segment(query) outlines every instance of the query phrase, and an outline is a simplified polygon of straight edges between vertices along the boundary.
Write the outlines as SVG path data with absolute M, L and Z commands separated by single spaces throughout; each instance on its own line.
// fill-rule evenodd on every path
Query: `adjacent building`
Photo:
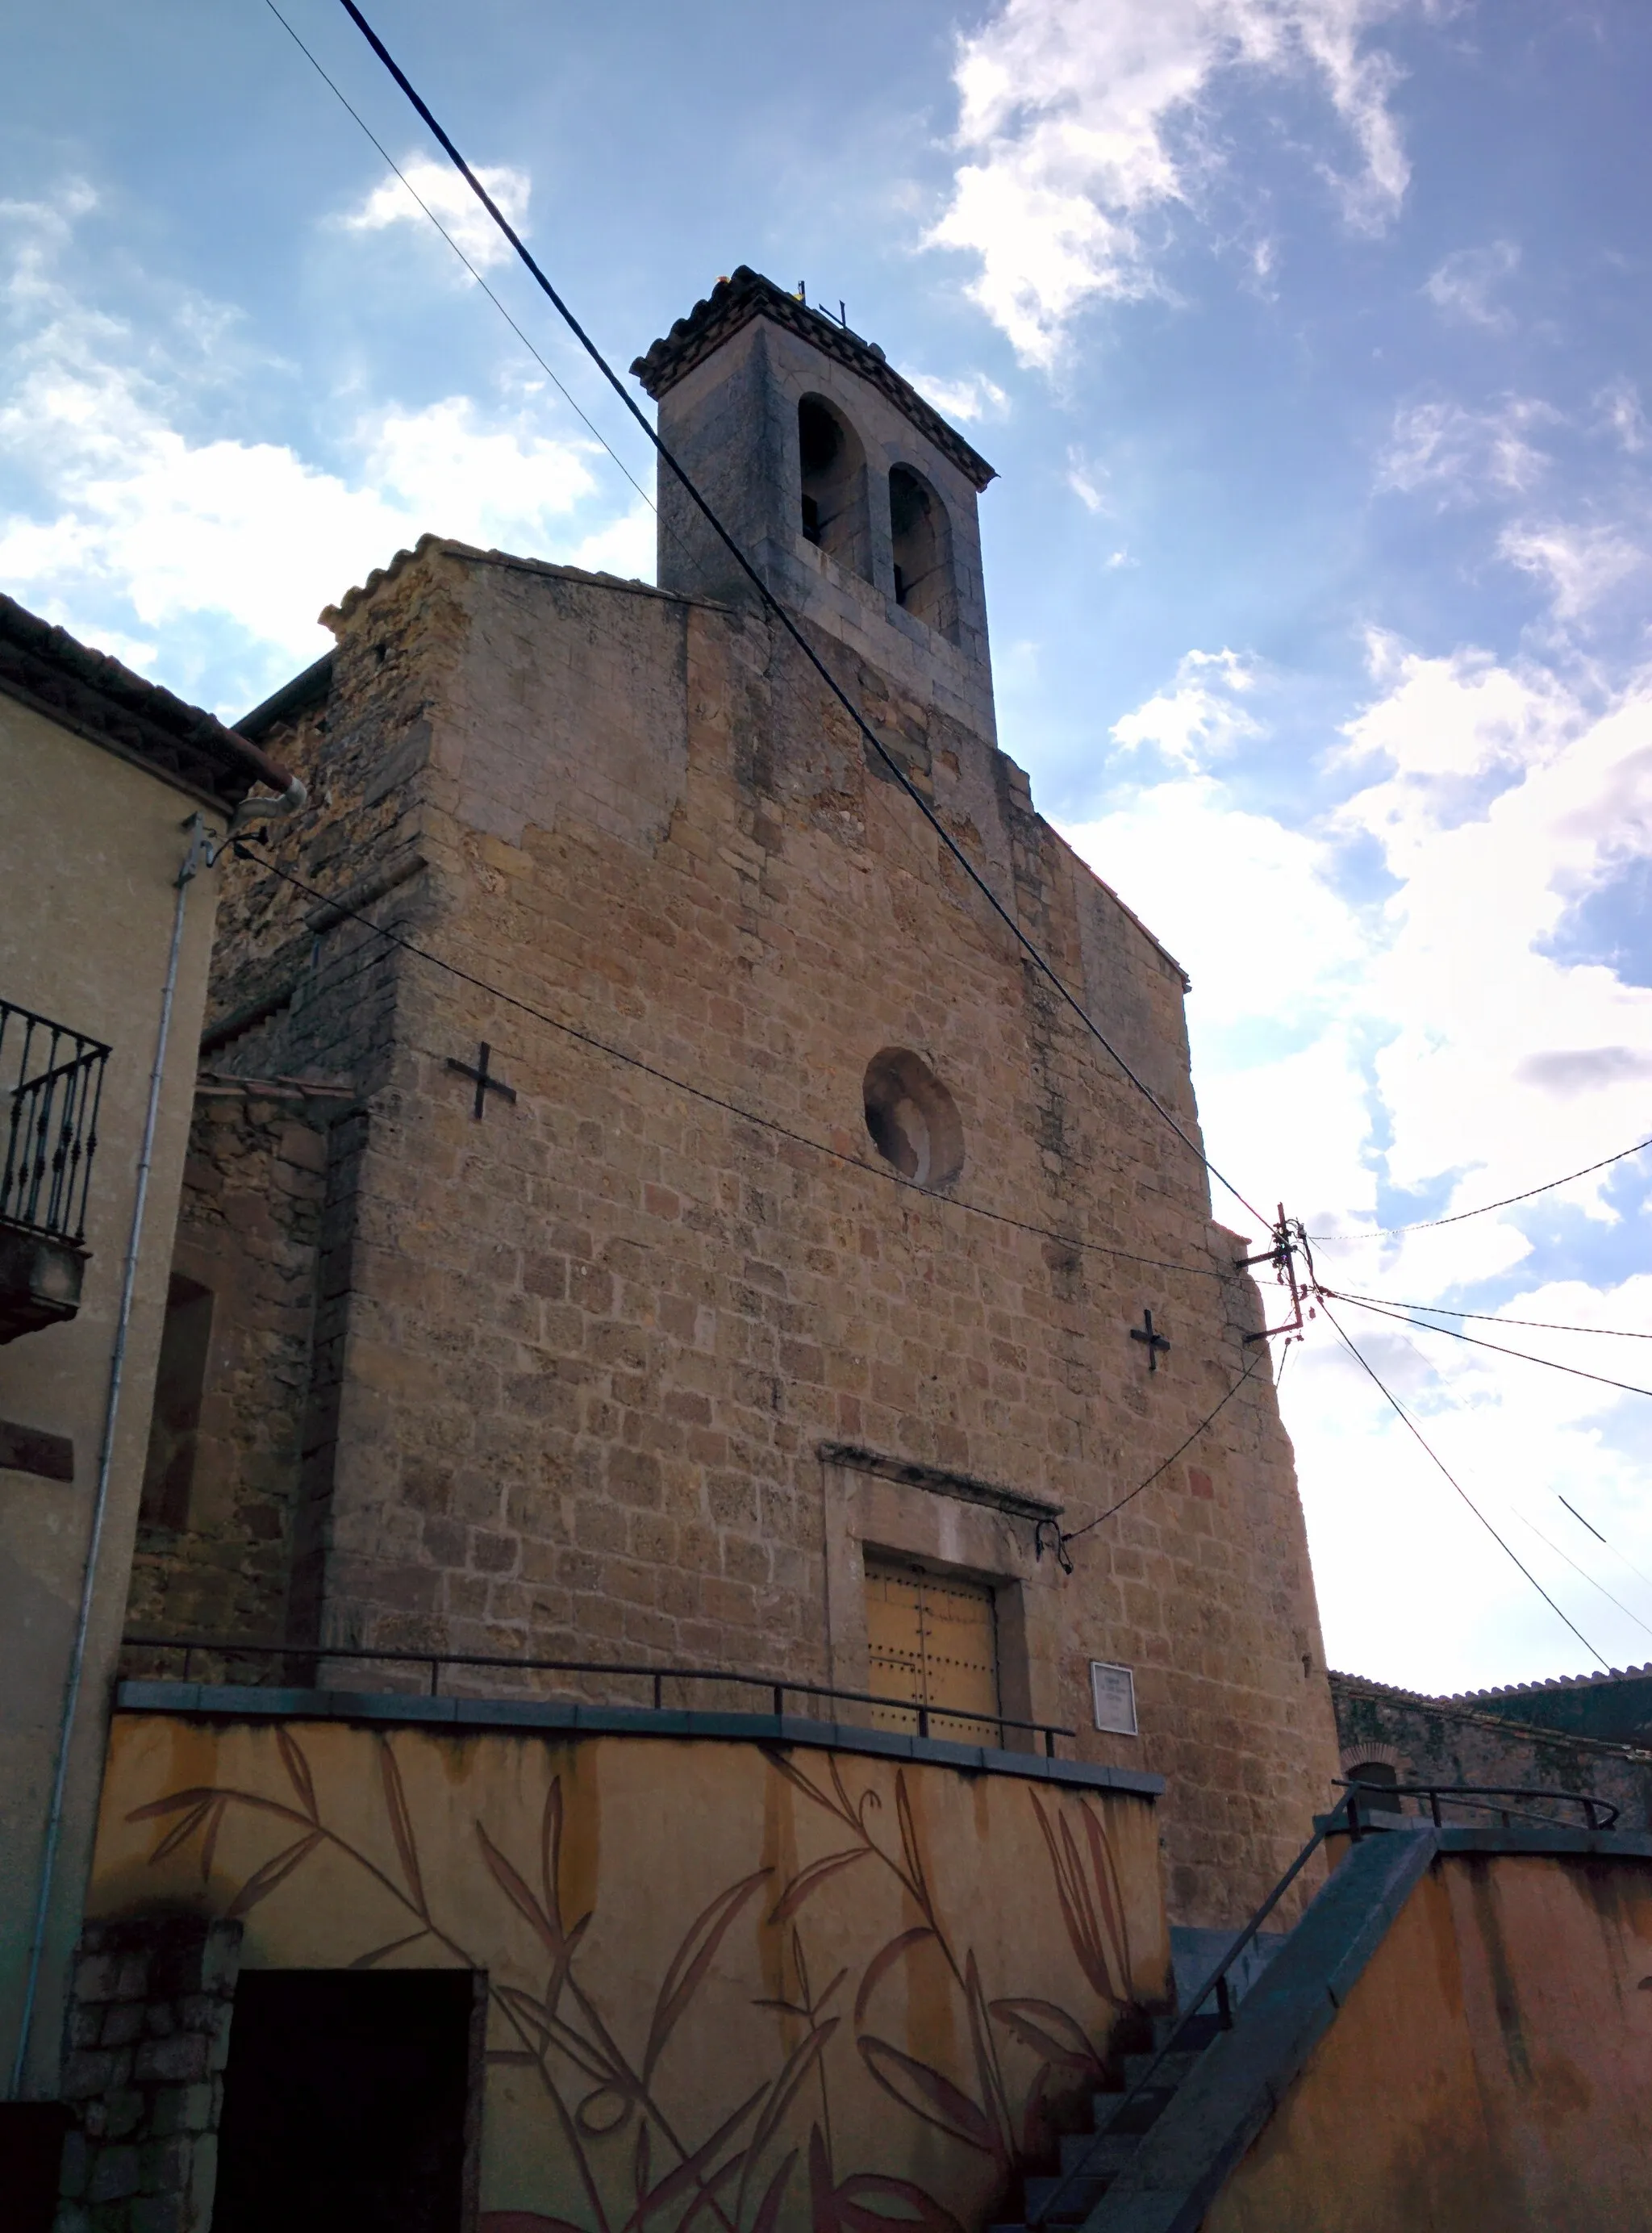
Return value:
M 5 901 L 0 914 L 0 2041 L 13 2094 L 54 2097 L 59 2089 L 65 1974 L 81 1922 L 162 1327 L 213 933 L 211 846 L 250 795 L 289 792 L 292 778 L 218 722 L 0 596 L 0 849 Z

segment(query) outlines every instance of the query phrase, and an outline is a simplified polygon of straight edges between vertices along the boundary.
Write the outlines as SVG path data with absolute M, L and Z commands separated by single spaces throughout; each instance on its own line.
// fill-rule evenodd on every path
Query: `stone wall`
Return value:
M 1344 1775 L 1359 1761 L 1379 1761 L 1395 1768 L 1397 1781 L 1485 1785 L 1584 1794 L 1619 1807 L 1617 1827 L 1627 1832 L 1652 1830 L 1652 1752 L 1523 1725 L 1446 1700 L 1425 1697 L 1334 1671 L 1330 1678 Z M 1492 1819 L 1481 1810 L 1460 1810 L 1454 1817 L 1466 1823 Z M 1555 1811 L 1574 1824 L 1578 1819 L 1576 1808 Z
M 1076 1547 L 1076 1573 L 1061 1577 L 1028 1520 L 997 1584 L 1059 1592 L 1058 1644 L 1030 1671 L 1036 1716 L 1076 1728 L 1079 1755 L 1164 1772 L 1172 1901 L 1180 1922 L 1240 1920 L 1289 1860 L 1328 1794 L 1335 1750 L 1302 1518 L 1264 1353 L 1243 1338 L 1262 1322 L 1239 1238 L 1212 1221 L 1202 1168 L 1036 972 L 796 654 L 753 615 L 430 540 L 344 603 L 328 700 L 269 739 L 310 781 L 319 812 L 272 839 L 303 893 L 244 863 L 231 870 L 214 1012 L 226 1019 L 276 1000 L 213 1058 L 247 1075 L 350 1077 L 361 1100 L 330 1166 L 293 1591 L 331 1643 L 726 1665 L 844 1682 L 829 1611 L 827 1444 L 927 1468 L 904 1549 L 946 1565 L 954 1499 L 986 1482 L 1080 1527 L 1138 1486 L 1251 1370 L 1194 1452 Z M 1195 1140 L 1180 970 L 1034 811 L 1024 775 L 987 742 L 829 645 L 844 680 L 1000 900 Z M 918 1052 L 955 1100 L 966 1149 L 957 1182 L 932 1195 L 899 1184 L 867 1136 L 861 1089 L 870 1058 L 890 1045 Z M 1135 1669 L 1141 1730 L 1134 1740 L 1089 1728 L 1089 1660 Z M 490 1095 L 478 1123 L 468 1065 L 484 1040 L 514 1101 Z M 348 895 L 446 970 L 320 903 Z M 1154 1372 L 1130 1332 L 1148 1306 L 1173 1344 Z
M 149 1498 L 140 1508 L 128 1609 L 128 1631 L 254 1640 L 283 1638 L 287 1628 L 304 1429 L 309 1407 L 329 1120 L 349 1098 L 345 1089 L 205 1082 L 197 1103 L 174 1251 L 173 1269 L 211 1295 L 209 1370 L 188 1477 L 178 1499 Z
M 224 2069 L 242 1936 L 240 1923 L 175 1914 L 87 1924 L 77 1954 L 68 2008 L 62 2090 L 75 2122 L 65 2144 L 58 2233 L 205 2233 L 211 2222 Z

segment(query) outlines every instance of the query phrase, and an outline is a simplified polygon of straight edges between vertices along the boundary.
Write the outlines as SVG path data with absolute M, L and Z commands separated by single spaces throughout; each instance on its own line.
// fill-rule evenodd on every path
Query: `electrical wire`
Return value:
M 1652 1389 L 1642 1387 L 1526 1352 L 1515 1351 L 1468 1334 L 1457 1328 L 1434 1325 L 1426 1321 L 1405 1317 L 1403 1312 L 1329 1287 L 1317 1290 L 1322 1298 L 1328 1296 L 1417 1329 L 1437 1333 L 1503 1357 L 1526 1362 L 1623 1391 L 1652 1396 Z
M 1610 1329 L 1558 1322 L 1532 1321 L 1494 1312 L 1471 1312 L 1429 1303 L 1402 1302 L 1395 1299 L 1369 1297 L 1342 1290 L 1340 1299 L 1375 1307 L 1382 1306 L 1396 1311 L 1417 1310 L 1497 1325 L 1599 1337 L 1652 1340 L 1652 1331 Z
M 1609 1663 L 1543 1586 L 1439 1456 L 1400 1401 L 1394 1396 L 1336 1318 L 1322 1292 L 1318 1300 L 1325 1317 L 1346 1348 L 1448 1483 L 1531 1585 L 1603 1669 Z
M 963 873 L 979 890 L 1032 965 L 1205 1170 L 1265 1227 L 1270 1221 L 1218 1169 L 1101 1030 L 1035 942 L 1028 936 L 814 648 L 797 623 L 736 542 L 688 473 L 640 407 L 354 1 L 340 0 L 344 9 L 575 337 L 608 382 L 759 597 L 898 784 L 920 811 Z
M 1652 1629 L 1585 1569 L 1545 1534 L 1530 1516 L 1519 1507 L 1510 1503 L 1508 1510 L 1533 1533 L 1552 1552 L 1567 1564 L 1620 1611 L 1651 1636 Z M 1432 1373 L 1435 1369 L 1432 1362 L 1408 1337 L 1402 1335 L 1401 1338 L 1427 1370 Z M 1588 1531 L 1604 1545 L 1606 1540 L 1591 1527 Z M 1567 1509 L 1573 1512 L 1573 1517 L 1580 1517 L 1569 1504 Z M 1566 1501 L 1563 1496 L 1560 1500 L 1563 1503 Z
M 1557 1498 L 1567 1510 L 1586 1530 L 1619 1559 L 1638 1579 L 1652 1589 L 1652 1579 L 1644 1574 L 1623 1553 L 1596 1527 L 1562 1494 L 1557 1491 Z
M 1206 1432 L 1230 1401 L 1255 1374 L 1263 1351 L 1255 1351 L 1244 1372 L 1182 1443 L 1157 1466 L 1154 1471 L 1122 1498 L 1081 1527 L 1058 1535 L 1058 1556 L 1070 1546 L 1118 1513 L 1154 1484 Z
M 658 518 L 657 505 L 569 392 L 474 264 L 425 200 L 353 104 L 273 0 L 265 0 L 265 5 L 373 146 L 557 390 L 642 501 Z
M 231 840 L 234 852 L 307 897 L 334 908 L 339 921 L 354 921 L 380 939 L 572 1039 L 699 1101 L 823 1156 L 924 1197 L 1062 1247 L 1154 1268 L 1223 1281 L 1230 1275 L 1211 1268 L 1156 1259 L 1062 1233 L 916 1182 L 890 1167 L 880 1167 L 752 1110 L 661 1068 L 498 986 L 387 928 L 375 924 L 361 909 L 345 907 L 270 858 L 255 852 L 244 837 Z
M 1652 1144 L 1651 1136 L 1578 1170 L 1512 1196 L 1470 1210 L 1396 1228 L 1382 1228 L 1350 1234 L 1318 1234 L 1311 1236 L 1316 1245 L 1392 1238 L 1453 1224 L 1522 1202 L 1558 1188 L 1642 1152 Z
M 1517 1507 L 1511 1506 L 1510 1509 L 1548 1548 L 1562 1559 L 1645 1634 L 1652 1638 L 1652 1626 L 1626 1605 L 1538 1528 L 1534 1521 Z

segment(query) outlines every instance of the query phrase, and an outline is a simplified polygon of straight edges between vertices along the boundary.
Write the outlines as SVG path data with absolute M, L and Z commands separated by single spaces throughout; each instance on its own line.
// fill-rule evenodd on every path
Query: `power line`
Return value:
M 1626 1605 L 1538 1528 L 1534 1521 L 1517 1507 L 1510 1507 L 1515 1515 L 1552 1552 L 1561 1559 L 1644 1633 L 1652 1637 L 1652 1626 Z
M 1554 1360 L 1512 1350 L 1468 1334 L 1457 1328 L 1433 1325 L 1420 1319 L 1406 1318 L 1402 1312 L 1332 1289 L 1321 1288 L 1318 1292 L 1322 1299 L 1327 1295 L 1421 1331 L 1433 1331 L 1501 1356 L 1527 1362 L 1623 1391 L 1652 1396 L 1652 1389 L 1628 1383 Z
M 1574 1518 L 1592 1535 L 1619 1559 L 1639 1580 L 1652 1589 L 1652 1579 L 1644 1574 L 1618 1547 L 1606 1538 L 1562 1494 L 1557 1491 L 1557 1498 Z
M 1255 1374 L 1263 1353 L 1259 1349 L 1254 1351 L 1245 1370 L 1183 1442 L 1128 1494 L 1083 1527 L 1058 1535 L 1058 1555 L 1064 1554 L 1066 1547 L 1119 1512 L 1155 1482 L 1206 1432 L 1229 1402 Z
M 1532 1199 L 1638 1154 L 1652 1144 L 1650 1137 L 1580 1169 L 1516 1195 L 1471 1210 L 1397 1228 L 1373 1229 L 1358 1233 L 1311 1236 L 1316 1244 L 1360 1241 L 1382 1238 L 1391 1238 L 1450 1225 Z
M 1470 1496 L 1431 1446 L 1398 1399 L 1393 1395 L 1335 1318 L 1322 1293 L 1319 1303 L 1337 1335 L 1440 1472 L 1538 1594 L 1602 1667 L 1607 1667 L 1608 1662 L 1558 1605 Z
M 1591 1574 L 1545 1534 L 1532 1518 L 1518 1506 L 1509 1503 L 1508 1509 L 1525 1525 L 1551 1551 L 1558 1556 L 1619 1611 L 1651 1636 L 1652 1629 L 1611 1592 Z M 1430 1360 L 1408 1336 L 1401 1336 L 1407 1346 L 1428 1371 L 1434 1369 Z M 1590 1526 L 1588 1531 L 1604 1545 L 1607 1540 Z M 1573 1513 L 1574 1517 L 1581 1518 L 1568 1503 L 1566 1508 Z M 1562 1496 L 1559 1501 L 1565 1504 L 1567 1501 Z M 1631 1566 L 1631 1572 L 1637 1572 Z M 1585 1527 L 1590 1526 L 1585 1520 Z
M 569 405 L 644 503 L 658 516 L 656 504 L 575 399 L 461 247 L 416 189 L 379 139 L 273 0 L 265 0 L 266 6 L 387 166 Z
M 976 1202 L 920 1185 L 890 1167 L 881 1168 L 754 1111 L 663 1069 L 543 1010 L 446 960 L 393 930 L 374 923 L 361 909 L 345 907 L 269 858 L 255 853 L 244 837 L 231 840 L 233 850 L 311 900 L 328 905 L 340 919 L 355 921 L 380 939 L 577 1042 L 734 1117 L 866 1175 L 1058 1246 L 1144 1266 L 1222 1281 L 1228 1276 L 1213 1269 L 1154 1259 L 1056 1231 Z
M 1652 1340 L 1652 1331 L 1622 1329 L 1610 1329 L 1558 1322 L 1532 1321 L 1494 1312 L 1470 1312 L 1428 1303 L 1403 1302 L 1395 1299 L 1367 1297 L 1343 1291 L 1340 1299 L 1372 1306 L 1384 1306 L 1395 1311 L 1416 1310 L 1498 1325 L 1599 1337 Z
M 1270 1222 L 1212 1162 L 1103 1033 L 1035 942 L 1027 935 L 814 648 L 802 629 L 745 554 L 677 458 L 650 422 L 354 0 L 340 2 L 575 337 L 597 368 L 753 589 L 895 781 L 927 820 L 963 873 L 974 884 L 1037 971 L 1200 1165 L 1260 1222 Z

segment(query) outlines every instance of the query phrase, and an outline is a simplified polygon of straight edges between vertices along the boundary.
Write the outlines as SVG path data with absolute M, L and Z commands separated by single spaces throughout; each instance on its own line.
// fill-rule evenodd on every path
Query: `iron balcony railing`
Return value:
M 633 1685 L 641 1685 L 651 1710 L 666 1709 L 666 1686 L 726 1685 L 764 1695 L 774 1717 L 784 1716 L 788 1700 L 820 1700 L 874 1709 L 902 1717 L 920 1737 L 980 1741 L 971 1731 L 996 1729 L 1000 1746 L 1011 1749 L 1010 1731 L 1039 1741 L 1046 1756 L 1055 1758 L 1057 1737 L 1074 1738 L 1074 1729 L 976 1709 L 946 1709 L 919 1700 L 881 1696 L 767 1674 L 660 1664 L 536 1658 L 398 1649 L 369 1650 L 328 1645 L 281 1644 L 128 1634 L 123 1640 L 126 1650 L 182 1655 L 179 1678 L 188 1682 L 194 1655 L 205 1654 L 221 1668 L 247 1663 L 253 1684 L 309 1684 L 322 1662 L 381 1665 L 424 1680 L 426 1695 L 487 1696 L 489 1691 L 442 1692 L 443 1670 L 473 1670 L 471 1676 L 496 1690 L 502 1678 L 514 1676 L 579 1678 L 609 1691 L 608 1703 L 638 1703 Z M 238 1679 L 220 1672 L 215 1680 Z
M 0 1221 L 80 1246 L 83 1244 L 90 1176 L 97 1143 L 97 1123 L 108 1047 L 83 1034 L 0 999 L 0 1089 L 5 1091 L 3 1162 L 0 1167 Z

